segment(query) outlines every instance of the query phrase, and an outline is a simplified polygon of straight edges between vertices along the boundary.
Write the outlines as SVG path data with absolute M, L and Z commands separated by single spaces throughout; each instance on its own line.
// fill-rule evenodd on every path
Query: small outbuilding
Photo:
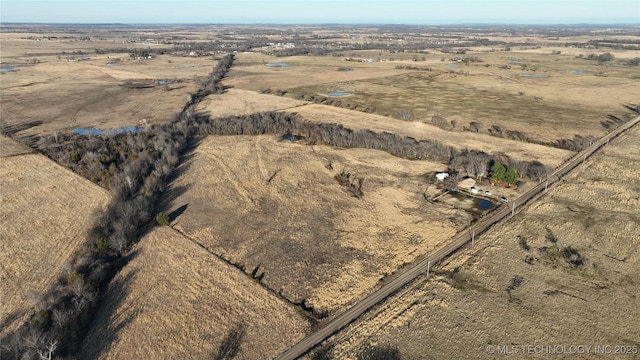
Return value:
M 443 180 L 449 177 L 449 173 L 446 172 L 436 173 L 436 178 L 440 181 L 445 181 Z
M 458 182 L 457 186 L 461 188 L 470 188 L 474 187 L 476 182 L 474 179 L 470 178 L 467 178 L 463 180 L 459 182 Z

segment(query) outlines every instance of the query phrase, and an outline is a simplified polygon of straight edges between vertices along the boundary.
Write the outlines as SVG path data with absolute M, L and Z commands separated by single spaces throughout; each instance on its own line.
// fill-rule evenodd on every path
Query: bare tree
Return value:
M 54 352 L 57 348 L 58 344 L 57 340 L 54 340 L 50 342 L 45 351 L 38 351 L 39 358 L 42 360 L 51 360 L 53 356 Z

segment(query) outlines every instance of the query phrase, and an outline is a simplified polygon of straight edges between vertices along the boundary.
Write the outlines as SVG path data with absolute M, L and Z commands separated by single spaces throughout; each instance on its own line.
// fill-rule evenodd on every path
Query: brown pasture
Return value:
M 600 124 L 612 115 L 622 118 L 629 112 L 623 105 L 637 104 L 640 94 L 636 88 L 637 80 L 640 76 L 640 68 L 627 66 L 618 62 L 604 63 L 562 55 L 553 55 L 549 52 L 542 54 L 523 52 L 467 53 L 467 57 L 477 56 L 482 62 L 466 65 L 462 62 L 451 61 L 455 56 L 428 55 L 425 62 L 393 62 L 405 66 L 429 67 L 433 71 L 415 71 L 397 70 L 397 74 L 360 79 L 326 81 L 321 84 L 303 85 L 289 89 L 288 96 L 312 95 L 328 97 L 327 93 L 331 91 L 348 91 L 354 94 L 333 99 L 348 104 L 372 108 L 378 114 L 394 117 L 400 112 L 410 113 L 413 120 L 430 123 L 433 116 L 440 116 L 457 123 L 456 127 L 450 126 L 448 130 L 461 131 L 472 122 L 480 122 L 483 126 L 482 132 L 495 125 L 505 129 L 523 132 L 535 140 L 552 143 L 559 139 L 572 138 L 576 135 L 601 137 L 607 130 Z
M 334 339 L 336 358 L 350 359 L 367 344 L 397 346 L 404 358 L 421 358 L 425 354 L 438 358 L 482 359 L 496 356 L 486 350 L 498 345 L 507 346 L 515 345 L 522 355 L 523 346 L 572 345 L 592 346 L 590 354 L 594 354 L 594 345 L 607 346 L 639 346 L 640 333 L 635 320 L 640 316 L 640 309 L 637 305 L 640 286 L 636 270 L 640 264 L 636 249 L 639 245 L 640 223 L 637 210 L 640 205 L 640 129 L 635 129 L 627 136 L 617 141 L 556 187 L 529 208 L 480 237 L 474 246 L 466 249 L 447 263 L 433 270 L 435 275 L 430 279 L 418 279 L 415 284 L 391 298 L 364 319 L 354 324 Z M 570 246 L 585 258 L 583 267 L 573 267 L 560 252 Z M 517 274 L 525 280 L 509 294 L 506 289 Z M 549 232 L 557 239 L 557 247 L 549 239 Z M 543 359 L 544 353 L 524 355 Z
M 410 136 L 419 140 L 432 140 L 440 142 L 458 149 L 470 149 L 481 150 L 491 154 L 503 152 L 518 160 L 537 160 L 549 166 L 557 166 L 572 155 L 569 151 L 541 145 L 506 139 L 497 139 L 487 134 L 466 132 L 448 131 L 426 123 L 415 121 L 404 121 L 383 116 L 325 105 L 311 104 L 295 108 L 295 112 L 308 121 L 330 123 L 337 123 L 351 129 L 366 129 L 378 132 L 388 132 L 403 136 Z
M 304 302 L 319 313 L 336 311 L 371 291 L 385 275 L 423 255 L 469 223 L 472 216 L 462 211 L 432 205 L 422 198 L 428 184 L 423 174 L 445 169 L 445 165 L 424 161 L 410 161 L 396 158 L 382 151 L 357 149 L 336 149 L 325 146 L 313 146 L 280 141 L 274 136 L 210 136 L 203 140 L 189 163 L 185 165 L 168 196 L 173 199 L 168 211 L 183 210 L 172 225 L 212 252 L 244 269 L 246 273 L 264 274 L 262 284 L 293 302 Z M 351 197 L 333 177 L 343 170 L 364 179 L 362 199 Z
M 222 344 L 238 326 L 245 334 L 238 337 L 241 344 L 238 358 L 255 359 L 272 358 L 300 339 L 310 329 L 307 320 L 292 306 L 268 291 L 242 273 L 169 227 L 154 229 L 144 237 L 129 256 L 130 260 L 110 284 L 105 297 L 87 336 L 81 352 L 81 358 L 113 359 L 130 358 L 161 359 L 171 358 L 190 359 L 216 358 Z
M 54 284 L 58 276 L 62 274 L 63 266 L 81 246 L 93 221 L 91 214 L 106 205 L 109 195 L 105 190 L 53 162 L 42 155 L 25 153 L 21 155 L 14 152 L 13 156 L 4 156 L 0 158 L 0 261 L 1 322 L 3 335 L 22 324 L 34 305 L 32 301 Z M 10 140 L 2 139 L 2 149 Z
M 224 94 L 215 95 L 211 95 L 204 99 L 198 106 L 196 110 L 204 113 L 213 118 L 232 116 L 239 116 L 268 111 L 294 111 L 296 107 L 307 103 L 306 102 L 278 96 L 257 93 L 257 92 L 232 88 L 227 90 Z

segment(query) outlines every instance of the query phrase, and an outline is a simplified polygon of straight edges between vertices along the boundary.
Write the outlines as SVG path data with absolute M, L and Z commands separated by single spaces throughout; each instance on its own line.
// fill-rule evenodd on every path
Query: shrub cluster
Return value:
M 482 151 L 470 150 L 464 150 L 460 152 L 453 152 L 452 157 L 449 163 L 449 169 L 450 173 L 454 174 L 452 181 L 456 179 L 455 175 L 459 175 L 464 173 L 468 176 L 472 176 L 480 179 L 491 171 L 491 175 L 494 180 L 511 183 L 506 180 L 507 171 L 513 184 L 517 183 L 518 174 L 535 181 L 539 181 L 545 178 L 548 170 L 546 166 L 538 161 L 520 161 L 513 159 L 506 155 L 501 153 L 490 155 Z M 498 163 L 504 170 L 502 173 L 500 169 L 496 171 L 493 167 L 499 168 Z
M 361 104 L 356 104 L 347 102 L 343 100 L 331 98 L 325 96 L 317 95 L 299 94 L 294 97 L 295 99 L 333 106 L 354 110 L 360 111 L 368 113 L 373 113 L 377 110 L 374 106 Z M 282 94 L 287 93 L 280 91 L 275 91 L 274 94 Z
M 578 152 L 583 150 L 590 146 L 594 142 L 598 139 L 592 136 L 588 136 L 574 135 L 574 139 L 561 139 L 557 140 L 556 145 L 559 148 Z
M 347 192 L 352 196 L 357 198 L 361 198 L 364 194 L 362 187 L 364 182 L 364 178 L 359 178 L 355 175 L 348 172 L 343 169 L 340 173 L 336 174 L 334 177 L 339 184 L 344 187 Z

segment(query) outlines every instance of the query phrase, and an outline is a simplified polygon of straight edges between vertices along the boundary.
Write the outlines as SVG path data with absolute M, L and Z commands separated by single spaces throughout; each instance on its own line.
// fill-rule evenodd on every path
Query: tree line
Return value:
M 92 139 L 76 135 L 72 142 L 59 146 L 48 146 L 43 149 L 47 155 L 55 154 L 54 159 L 62 160 L 63 165 L 75 163 L 87 174 L 91 174 L 109 188 L 112 198 L 106 209 L 95 214 L 96 219 L 83 246 L 66 265 L 64 271 L 53 286 L 40 297 L 29 320 L 14 332 L 3 338 L 0 353 L 1 358 L 32 359 L 50 356 L 55 348 L 55 356 L 72 356 L 80 346 L 97 307 L 100 295 L 120 268 L 124 265 L 132 245 L 153 221 L 153 215 L 160 202 L 160 195 L 168 183 L 172 172 L 189 143 L 192 118 L 188 113 L 189 108 L 203 98 L 203 94 L 221 91 L 220 82 L 233 62 L 233 54 L 222 59 L 202 87 L 189 101 L 183 112 L 168 123 L 151 127 L 140 133 L 99 136 Z M 53 141 L 58 145 L 57 136 Z

